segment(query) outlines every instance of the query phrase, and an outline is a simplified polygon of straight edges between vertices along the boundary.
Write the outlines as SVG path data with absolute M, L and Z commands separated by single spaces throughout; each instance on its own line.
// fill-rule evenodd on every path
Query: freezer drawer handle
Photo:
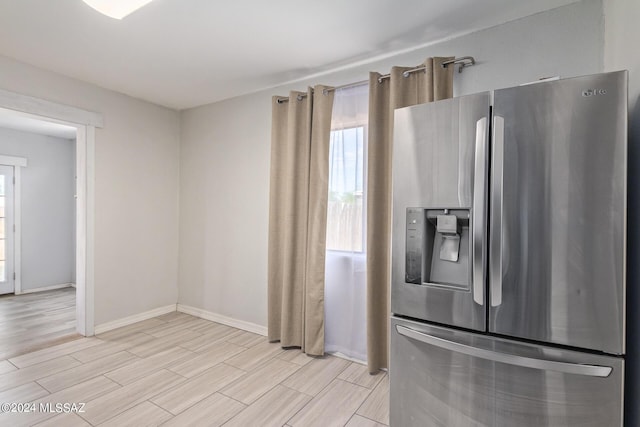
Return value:
M 598 377 L 608 377 L 612 371 L 612 367 L 584 364 L 579 364 L 540 359 L 503 353 L 480 348 L 473 347 L 468 345 L 432 336 L 401 325 L 396 325 L 396 329 L 399 334 L 418 341 L 452 351 L 483 359 L 512 365 L 530 368 L 548 371 L 555 371 L 560 373 Z

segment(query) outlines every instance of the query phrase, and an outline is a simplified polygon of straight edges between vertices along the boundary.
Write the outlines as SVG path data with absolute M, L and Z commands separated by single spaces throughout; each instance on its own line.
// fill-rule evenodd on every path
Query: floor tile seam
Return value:
M 367 391 L 367 394 L 363 399 L 360 405 L 355 410 L 351 415 L 343 427 L 347 425 L 352 418 L 356 415 L 361 416 L 363 416 L 357 413 L 361 406 L 363 405 L 373 392 L 373 389 L 370 389 L 350 382 L 336 377 L 334 380 L 345 382 L 345 383 L 354 385 Z M 333 379 L 330 384 L 326 386 L 328 387 L 332 382 L 333 384 Z M 369 419 L 371 418 L 365 417 L 363 417 Z M 377 422 L 374 420 L 370 420 L 375 422 Z M 318 393 L 319 397 L 320 393 Z M 311 400 L 310 402 L 307 403 L 311 403 Z M 286 421 L 289 422 L 290 420 Z
M 379 381 L 377 386 L 373 389 L 371 389 L 369 394 L 363 401 L 359 406 L 354 413 L 364 417 L 371 420 L 379 423 L 379 421 L 374 420 L 371 418 L 366 416 L 359 413 L 358 412 L 363 407 L 371 395 L 375 392 L 378 387 L 382 386 L 382 381 L 385 379 L 383 378 Z M 380 423 L 383 424 L 385 423 Z
M 150 400 L 158 395 L 164 391 L 164 390 L 152 396 L 148 396 L 146 399 L 127 407 L 125 404 L 125 409 L 121 410 L 122 411 L 116 413 L 101 421 L 97 424 L 94 424 L 86 418 L 85 421 L 93 426 L 97 426 L 98 425 L 103 424 L 119 415 L 136 406 L 142 403 L 146 400 Z M 112 381 L 121 386 L 119 389 L 111 390 L 88 401 L 89 402 L 93 401 L 100 397 L 104 396 L 109 393 L 120 390 L 126 386 L 122 385 L 111 379 L 105 376 L 108 379 Z M 126 384 L 128 385 L 132 384 L 145 378 L 146 376 L 137 380 L 132 383 Z M 149 375 L 157 374 L 157 371 Z M 130 403 L 132 401 L 127 401 Z
M 194 377 L 189 378 L 182 375 L 172 370 L 168 367 L 163 367 L 165 368 L 161 368 L 181 377 L 185 380 L 178 383 L 164 390 L 153 396 L 149 397 L 149 401 L 158 398 L 162 394 L 171 392 L 180 387 L 184 385 L 188 382 L 196 379 L 204 374 L 204 372 Z M 213 394 L 215 393 L 220 389 L 217 389 L 210 394 Z M 209 369 L 219 365 L 217 364 Z M 164 409 L 167 410 L 169 409 Z
M 171 370 L 167 365 L 159 366 L 154 370 L 130 382 L 124 383 L 124 384 L 113 378 L 107 375 L 115 370 L 125 367 L 126 366 L 121 366 L 111 371 L 103 373 L 104 376 L 114 382 L 123 387 L 130 385 L 147 377 L 155 374 L 163 370 L 167 371 L 180 377 L 185 380 L 189 380 L 189 378 L 176 372 Z
M 378 379 L 374 385 L 372 387 L 368 387 L 345 378 L 341 378 L 335 377 L 338 379 L 340 379 L 346 382 L 366 388 L 372 391 L 379 385 L 382 380 L 382 378 Z M 382 377 L 384 376 L 383 374 Z
M 184 383 L 179 384 L 152 397 L 148 399 L 157 406 L 161 407 L 164 410 L 168 412 L 174 416 L 174 417 L 179 415 L 185 412 L 194 406 L 198 404 L 204 400 L 212 396 L 213 394 L 218 393 L 220 389 L 211 392 L 201 399 L 200 399 L 181 410 L 177 413 L 174 413 L 168 409 L 163 407 L 160 405 L 152 401 L 158 398 L 162 394 L 170 391 L 184 384 Z
M 314 397 L 315 397 L 321 394 L 333 381 L 333 380 L 338 379 L 338 376 L 349 366 L 347 363 L 346 367 L 339 372 L 333 377 L 332 378 L 325 387 L 324 387 L 314 395 L 309 394 L 299 390 L 297 390 L 292 387 L 287 387 L 292 389 L 309 396 Z M 301 369 L 305 367 L 309 366 L 309 364 L 304 364 L 306 365 L 301 365 L 300 368 L 290 375 L 292 375 L 296 373 Z M 286 381 L 286 379 L 282 381 L 282 382 Z M 320 360 L 322 359 L 317 359 Z M 293 362 L 288 362 L 291 363 Z M 311 363 L 313 362 L 308 362 Z
M 119 385 L 124 386 L 125 384 L 120 383 L 114 379 L 106 375 L 116 370 L 122 368 L 126 364 L 138 361 L 136 360 L 130 360 L 128 361 L 123 361 L 118 365 L 113 367 L 107 371 L 103 371 L 87 378 L 77 383 L 56 391 L 51 393 L 53 393 L 67 389 L 83 382 L 91 380 L 99 376 L 103 376 Z M 142 360 L 137 356 L 125 350 L 124 350 L 98 358 L 86 363 L 79 361 L 81 365 L 86 365 L 114 355 L 120 353 L 127 353 L 137 359 Z M 39 378 L 35 381 L 43 387 L 47 388 L 37 381 L 43 380 L 52 376 L 57 375 L 78 368 L 80 365 L 78 365 L 71 368 L 57 372 L 46 377 Z
M 243 405 L 244 406 L 243 410 L 249 407 L 252 404 L 248 404 L 241 401 L 233 397 L 222 392 L 222 389 L 221 389 L 216 392 L 217 393 L 233 400 Z M 241 410 L 240 412 L 242 412 Z
M 48 373 L 41 377 L 31 379 L 31 380 L 24 383 L 16 386 L 17 387 L 25 384 L 29 382 L 36 382 L 41 386 L 46 389 L 43 385 L 39 383 L 39 381 L 52 376 L 56 375 L 60 373 L 65 372 L 82 365 L 82 362 L 78 362 L 78 365 L 64 369 L 58 370 L 52 373 Z M 64 355 L 50 360 L 55 360 L 59 358 L 71 357 L 67 355 Z M 28 366 L 22 369 L 26 369 L 38 365 L 34 365 Z M 19 367 L 18 371 L 10 371 L 13 372 L 18 372 L 21 370 Z M 72 357 L 73 361 L 77 361 L 78 360 Z M 43 364 L 50 361 L 44 361 Z
M 301 367 L 297 365 L 290 362 L 284 361 L 296 367 L 296 369 L 279 382 L 271 387 L 266 391 L 253 400 L 250 404 L 245 405 L 249 406 L 254 403 L 278 385 L 283 385 L 282 383 L 287 380 L 290 376 L 294 375 Z M 244 371 L 247 373 L 225 386 L 220 389 L 220 392 L 224 394 L 222 390 L 231 386 L 235 383 L 240 381 L 244 377 L 249 376 L 252 372 L 250 371 Z M 296 390 L 295 391 L 299 393 L 306 394 Z M 253 370 L 257 371 L 258 369 Z M 289 386 L 288 388 L 292 389 Z M 227 396 L 230 397 L 232 396 Z

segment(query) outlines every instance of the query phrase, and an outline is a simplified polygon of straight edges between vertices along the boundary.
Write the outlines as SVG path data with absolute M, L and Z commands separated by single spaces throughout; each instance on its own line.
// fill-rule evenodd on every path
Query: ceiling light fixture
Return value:
M 151 2 L 153 0 L 82 0 L 88 5 L 97 11 L 105 15 L 115 19 L 121 19 L 142 7 Z

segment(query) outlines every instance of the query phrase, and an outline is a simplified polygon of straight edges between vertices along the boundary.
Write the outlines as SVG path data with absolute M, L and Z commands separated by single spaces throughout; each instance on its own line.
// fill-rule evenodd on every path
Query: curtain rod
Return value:
M 462 74 L 463 68 L 475 65 L 476 62 L 473 56 L 463 56 L 465 57 L 456 58 L 443 62 L 441 67 L 446 68 L 451 64 L 460 64 L 458 72 Z M 349 88 L 364 85 L 369 83 L 369 80 L 360 81 L 338 86 L 331 88 L 324 89 L 323 92 L 325 95 L 329 92 L 341 89 Z M 407 77 L 412 73 L 425 70 L 426 66 L 423 65 L 403 72 L 403 77 Z M 378 77 L 378 82 L 381 83 L 386 79 L 390 78 L 390 74 L 385 74 Z M 290 97 L 282 97 L 277 100 L 278 103 L 288 102 Z M 297 94 L 297 100 L 300 101 L 305 98 L 308 94 Z

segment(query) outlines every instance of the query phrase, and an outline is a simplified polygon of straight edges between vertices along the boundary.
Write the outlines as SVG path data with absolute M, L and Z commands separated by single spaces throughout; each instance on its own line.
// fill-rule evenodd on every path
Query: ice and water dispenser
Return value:
M 469 218 L 470 213 L 469 209 L 425 208 L 406 208 L 406 232 L 405 283 L 421 284 L 469 290 L 471 281 L 470 258 L 471 252 Z

